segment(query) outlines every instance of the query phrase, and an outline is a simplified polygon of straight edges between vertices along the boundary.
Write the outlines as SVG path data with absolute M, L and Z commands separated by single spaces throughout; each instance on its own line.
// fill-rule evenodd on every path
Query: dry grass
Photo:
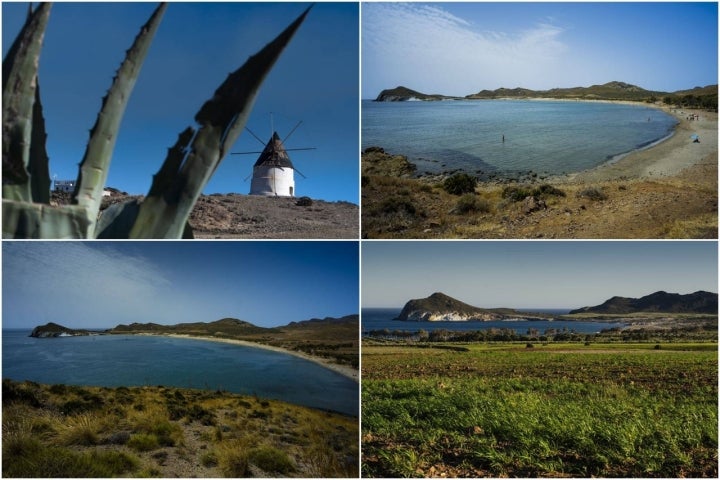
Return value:
M 3 380 L 3 477 L 95 477 L 126 476 L 193 477 L 242 476 L 358 477 L 358 422 L 356 418 L 259 398 L 216 392 L 158 387 L 111 388 L 55 386 Z M 85 405 L 84 411 L 63 412 L 69 406 Z

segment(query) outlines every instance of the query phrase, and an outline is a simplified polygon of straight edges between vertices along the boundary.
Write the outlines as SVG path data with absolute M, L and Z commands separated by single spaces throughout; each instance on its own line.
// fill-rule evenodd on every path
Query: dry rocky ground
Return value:
M 347 202 L 330 202 L 302 197 L 272 197 L 254 196 L 230 193 L 222 194 L 201 195 L 191 214 L 189 222 L 193 230 L 195 238 L 208 239 L 357 239 L 359 234 L 359 209 L 357 205 Z M 105 199 L 101 208 L 133 198 L 143 198 L 130 196 L 117 190 L 111 189 L 112 195 Z M 63 204 L 69 201 L 68 195 L 54 192 L 52 201 L 56 204 Z

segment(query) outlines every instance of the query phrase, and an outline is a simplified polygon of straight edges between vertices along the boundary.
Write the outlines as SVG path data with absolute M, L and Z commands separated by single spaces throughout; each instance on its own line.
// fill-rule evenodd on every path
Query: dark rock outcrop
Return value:
M 481 321 L 504 320 L 514 318 L 541 319 L 546 315 L 522 313 L 512 309 L 506 308 L 484 309 L 467 304 L 437 291 L 425 299 L 414 299 L 407 302 L 397 320 L 410 321 Z

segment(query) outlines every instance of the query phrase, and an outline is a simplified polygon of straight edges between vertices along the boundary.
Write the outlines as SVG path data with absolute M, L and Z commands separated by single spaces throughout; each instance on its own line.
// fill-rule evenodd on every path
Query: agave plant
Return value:
M 2 145 L 3 179 L 2 196 L 3 238 L 177 238 L 192 236 L 187 221 L 201 192 L 245 126 L 258 91 L 268 73 L 307 15 L 309 8 L 272 41 L 227 77 L 196 115 L 197 128 L 187 127 L 179 136 L 153 180 L 147 196 L 142 202 L 134 200 L 112 206 L 100 214 L 100 205 L 116 139 L 124 111 L 146 55 L 167 6 L 160 4 L 140 31 L 115 76 L 91 132 L 85 153 L 80 165 L 75 189 L 69 206 L 50 206 L 49 161 L 45 147 L 46 135 L 38 79 L 38 64 L 51 4 L 42 2 L 35 10 L 31 6 L 25 24 L 3 61 L 3 130 Z

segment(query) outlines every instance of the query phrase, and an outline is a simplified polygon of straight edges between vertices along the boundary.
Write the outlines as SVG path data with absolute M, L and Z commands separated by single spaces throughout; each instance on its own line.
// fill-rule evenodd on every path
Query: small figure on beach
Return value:
M 506 142 L 505 141 L 505 136 L 506 135 L 502 134 L 502 143 Z

